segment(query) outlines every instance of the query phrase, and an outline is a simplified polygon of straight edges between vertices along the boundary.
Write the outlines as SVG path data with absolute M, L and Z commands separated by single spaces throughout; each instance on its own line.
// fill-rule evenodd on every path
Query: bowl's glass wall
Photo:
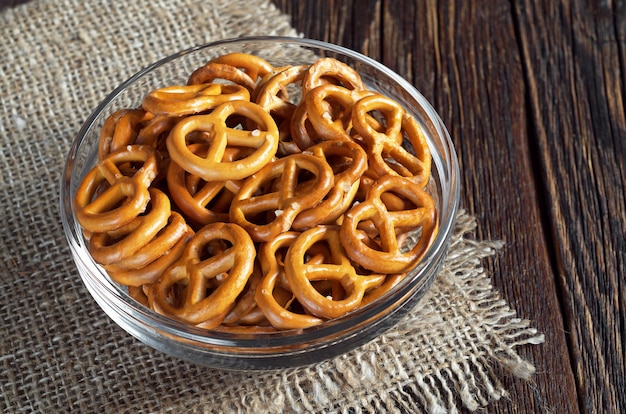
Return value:
M 317 41 L 286 38 L 249 38 L 214 43 L 187 50 L 151 65 L 118 87 L 93 113 L 79 132 L 69 154 L 61 188 L 61 206 L 64 226 L 74 259 L 85 285 L 106 314 L 128 332 L 154 348 L 178 357 L 214 367 L 237 369 L 265 369 L 309 364 L 344 353 L 373 338 L 396 323 L 424 294 L 435 278 L 446 254 L 459 200 L 459 174 L 455 152 L 445 127 L 426 99 L 409 83 L 377 62 L 349 50 Z M 106 118 L 120 108 L 138 107 L 147 92 L 160 87 L 185 83 L 189 73 L 213 57 L 236 51 L 260 55 L 275 66 L 306 64 L 324 56 L 336 58 L 355 68 L 369 87 L 399 101 L 419 121 L 426 133 L 433 156 L 432 176 L 428 188 L 436 200 L 439 218 L 438 234 L 431 248 L 419 266 L 397 287 L 379 300 L 346 316 L 307 330 L 248 335 L 211 332 L 187 326 L 159 315 L 143 307 L 128 296 L 125 289 L 110 280 L 106 274 L 91 258 L 72 210 L 71 201 L 82 178 L 95 163 L 100 129 Z

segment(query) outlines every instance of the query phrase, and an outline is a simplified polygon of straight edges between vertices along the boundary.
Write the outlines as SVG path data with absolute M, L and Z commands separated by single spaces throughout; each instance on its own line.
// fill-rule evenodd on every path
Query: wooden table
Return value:
M 489 407 L 488 412 L 626 413 L 626 148 L 626 0 L 542 0 L 345 0 L 272 0 L 281 11 L 292 16 L 292 25 L 307 37 L 336 43 L 367 54 L 407 78 L 430 100 L 451 132 L 460 160 L 462 176 L 462 206 L 479 219 L 478 239 L 501 239 L 507 243 L 501 254 L 488 262 L 496 287 L 521 317 L 528 318 L 547 337 L 544 345 L 519 348 L 521 355 L 535 364 L 538 371 L 532 384 L 505 377 L 511 397 Z M 28 0 L 1 0 L 0 7 L 10 7 Z
M 462 206 L 479 219 L 477 238 L 505 240 L 506 248 L 489 264 L 495 285 L 521 317 L 530 319 L 547 338 L 544 345 L 523 347 L 518 351 L 538 368 L 532 384 L 506 378 L 511 395 L 487 410 L 491 412 L 626 413 L 626 102 L 626 0 L 589 1 L 585 0 L 462 0 L 367 0 L 327 1 L 273 0 L 280 10 L 292 16 L 292 25 L 305 36 L 339 44 L 369 55 L 404 76 L 428 98 L 450 130 L 460 159 L 462 178 Z

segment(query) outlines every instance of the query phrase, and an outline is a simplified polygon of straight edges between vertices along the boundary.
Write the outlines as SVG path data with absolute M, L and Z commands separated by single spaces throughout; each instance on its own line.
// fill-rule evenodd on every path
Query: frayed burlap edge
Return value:
M 458 217 L 450 251 L 440 274 L 427 295 L 397 326 L 373 341 L 343 356 L 308 367 L 263 373 L 224 372 L 219 374 L 221 385 L 228 384 L 218 395 L 213 394 L 211 400 L 201 398 L 190 405 L 184 401 L 174 407 L 163 408 L 160 412 L 196 410 L 200 412 L 213 412 L 366 413 L 456 413 L 463 409 L 475 411 L 509 395 L 501 380 L 505 374 L 529 381 L 535 371 L 534 365 L 517 355 L 516 348 L 529 344 L 535 345 L 544 342 L 544 336 L 531 326 L 530 321 L 517 318 L 515 313 L 494 289 L 481 262 L 504 247 L 500 241 L 476 241 L 467 235 L 477 227 L 475 219 L 462 210 Z M 240 395 L 240 398 L 220 398 L 220 395 Z

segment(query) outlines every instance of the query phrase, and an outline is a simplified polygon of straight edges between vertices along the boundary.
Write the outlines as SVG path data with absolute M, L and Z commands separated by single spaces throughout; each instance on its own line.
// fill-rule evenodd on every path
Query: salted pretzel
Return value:
M 143 128 L 139 131 L 135 140 L 135 144 L 140 145 L 149 145 L 161 152 L 164 152 L 165 140 L 170 131 L 179 120 L 179 118 L 175 116 L 163 115 L 159 115 L 147 122 Z
M 192 115 L 211 110 L 217 106 L 226 102 L 238 100 L 248 101 L 250 98 L 249 90 L 240 85 L 232 84 L 205 83 L 198 84 L 175 86 L 169 86 L 153 90 L 142 100 L 142 107 L 146 110 L 156 115 L 179 116 Z
M 166 271 L 150 290 L 149 298 L 151 306 L 158 312 L 180 319 L 192 324 L 201 324 L 209 321 L 213 323 L 216 318 L 221 322 L 232 308 L 237 298 L 244 289 L 253 271 L 256 249 L 252 240 L 246 231 L 233 223 L 213 223 L 203 227 L 189 240 L 181 257 L 171 266 Z M 228 247 L 215 253 L 207 249 L 207 245 L 216 240 L 226 242 Z M 216 287 L 209 287 L 219 276 L 220 280 Z
M 259 79 L 264 77 L 272 72 L 274 68 L 268 61 L 258 56 L 246 53 L 238 52 L 234 52 L 218 56 L 218 57 L 211 59 L 210 63 L 218 63 L 230 65 L 244 71 L 249 78 L 256 83 Z
M 381 194 L 381 199 L 389 211 L 405 210 L 410 209 L 413 205 L 410 201 L 391 192 L 385 192 Z M 367 197 L 367 193 L 379 177 L 378 174 L 371 170 L 367 170 L 360 178 L 360 182 L 358 190 L 356 194 L 355 199 L 360 202 L 365 200 Z
M 256 263 L 252 274 L 248 280 L 247 285 L 237 299 L 234 305 L 221 323 L 227 325 L 241 324 L 250 325 L 262 323 L 265 318 L 263 313 L 258 309 L 254 298 L 258 286 L 262 278 L 261 271 Z
M 235 52 L 219 56 L 212 59 L 203 66 L 196 69 L 189 77 L 187 82 L 189 85 L 207 83 L 224 80 L 246 87 L 252 94 L 259 79 L 272 72 L 274 68 L 269 62 L 257 56 L 244 53 Z
M 305 309 L 313 315 L 322 318 L 337 318 L 357 308 L 360 304 L 365 292 L 378 286 L 384 282 L 386 275 L 359 275 L 351 263 L 340 241 L 339 226 L 317 226 L 301 233 L 288 250 L 285 261 L 285 274 L 292 292 Z M 332 259 L 327 263 L 319 263 L 311 264 L 307 262 L 307 250 L 315 244 L 320 242 L 328 244 Z M 339 283 L 345 294 L 342 298 L 336 298 L 325 296 L 315 289 L 312 282 L 321 280 L 328 280 Z
M 217 107 L 210 114 L 187 117 L 178 122 L 169 135 L 166 143 L 171 159 L 187 171 L 202 178 L 207 181 L 241 180 L 258 171 L 273 158 L 277 150 L 279 137 L 277 127 L 271 116 L 259 106 L 253 103 L 245 101 L 231 101 Z M 195 131 L 206 132 L 210 138 L 210 147 L 205 157 L 196 156 L 188 147 L 186 136 Z M 252 149 L 251 154 L 241 159 L 230 162 L 223 162 L 224 153 L 228 145 Z M 244 116 L 256 126 L 251 130 L 231 128 L 227 126 L 228 118 L 234 115 Z
M 121 284 L 127 286 L 142 286 L 151 284 L 157 281 L 165 271 L 169 267 L 181 256 L 188 241 L 195 233 L 187 226 L 184 227 L 185 231 L 181 234 L 182 227 L 175 218 L 176 224 L 169 225 L 164 229 L 163 233 L 138 251 L 130 257 L 114 264 L 104 267 L 107 272 L 112 279 Z M 180 217 L 177 213 L 173 212 L 173 217 Z M 168 247 L 170 243 L 175 240 L 175 243 L 170 247 Z M 133 266 L 137 262 L 137 267 Z
M 105 232 L 114 230 L 133 221 L 136 217 L 144 211 L 150 199 L 149 187 L 158 173 L 160 156 L 154 149 L 148 146 L 131 145 L 110 154 L 103 160 L 97 163 L 85 176 L 77 189 L 74 201 L 74 208 L 78 222 L 86 230 L 90 232 Z
M 207 182 L 200 177 L 188 173 L 177 163 L 171 162 L 168 168 L 167 175 L 167 183 L 170 195 L 174 202 L 184 213 L 192 221 L 203 225 L 218 221 L 227 221 L 230 205 L 235 193 L 239 191 L 241 183 L 237 181 L 213 181 Z M 244 149 L 231 147 L 226 149 L 221 162 L 232 162 L 245 154 Z M 188 146 L 189 150 L 198 157 L 205 157 L 210 148 L 210 143 L 196 143 Z
M 191 229 L 187 224 L 184 217 L 176 211 L 170 211 L 170 215 L 166 224 L 155 236 L 146 243 L 138 248 L 132 247 L 133 253 L 123 253 L 123 258 L 113 261 L 109 264 L 102 262 L 104 268 L 109 272 L 127 271 L 133 269 L 142 269 L 157 260 L 172 249 Z M 130 225 L 124 226 L 120 229 L 109 233 L 107 237 L 111 238 L 120 236 L 120 230 L 136 232 L 139 227 L 144 224 L 141 215 L 138 220 L 133 221 Z M 127 230 L 123 229 L 127 226 Z
M 303 211 L 316 205 L 323 199 L 333 186 L 334 176 L 332 169 L 324 159 L 313 155 L 301 153 L 287 156 L 270 163 L 257 173 L 245 180 L 232 202 L 229 215 L 231 222 L 238 224 L 247 230 L 255 241 L 266 241 L 271 240 L 279 234 L 290 229 L 294 219 Z M 302 183 L 299 178 L 305 171 L 313 175 L 312 179 Z M 273 190 L 261 191 L 274 181 L 278 181 Z M 304 185 L 307 191 L 300 191 L 299 187 Z M 257 219 L 260 215 L 264 219 Z
M 373 93 L 365 90 L 350 90 L 344 87 L 330 84 L 326 84 L 317 87 L 308 92 L 304 97 L 304 102 L 306 106 L 306 115 L 317 134 L 323 140 L 334 140 L 353 141 L 350 131 L 352 126 L 352 109 L 355 103 L 360 99 Z
M 324 159 L 329 165 L 334 166 L 334 186 L 320 203 L 299 213 L 294 220 L 292 226 L 296 230 L 303 230 L 319 224 L 329 224 L 335 222 L 350 206 L 360 185 L 360 178 L 367 168 L 367 153 L 355 142 L 334 140 L 336 141 L 325 141 L 307 149 L 306 152 Z
M 253 98 L 255 102 L 272 115 L 276 121 L 280 131 L 282 131 L 279 146 L 279 154 L 291 154 L 300 152 L 300 148 L 291 139 L 291 119 L 297 105 L 289 101 L 289 96 L 286 92 L 289 85 L 300 84 L 309 67 L 308 65 L 300 65 L 298 66 L 291 66 L 283 68 L 265 77 L 255 91 Z
M 105 265 L 114 263 L 132 255 L 149 242 L 167 225 L 171 212 L 170 198 L 161 191 L 155 188 L 150 188 L 150 194 L 149 211 L 144 215 L 138 216 L 128 224 L 112 231 L 95 233 L 92 236 L 89 241 L 89 249 L 92 256 L 98 263 Z
M 367 269 L 376 272 L 388 274 L 406 272 L 419 261 L 430 245 L 436 232 L 437 222 L 437 217 L 433 199 L 419 185 L 404 177 L 388 175 L 382 177 L 371 187 L 366 200 L 352 207 L 344 216 L 340 234 L 343 245 L 350 259 Z M 392 192 L 410 201 L 415 206 L 409 210 L 389 211 L 380 196 L 386 192 Z M 404 252 L 398 238 L 398 233 L 404 233 L 408 229 L 421 229 L 421 235 L 419 241 L 409 250 Z M 371 220 L 378 232 L 379 241 L 378 248 L 373 247 L 364 241 L 372 235 L 363 234 L 358 227 L 360 222 Z
M 361 98 L 355 103 L 352 109 L 352 124 L 354 128 L 367 145 L 370 159 L 369 167 L 380 176 L 389 174 L 408 177 L 423 188 L 430 178 L 431 155 L 425 136 L 418 122 L 397 102 L 380 94 L 375 94 Z M 371 117 L 368 113 L 375 112 L 382 113 L 386 121 L 385 131 L 379 131 L 372 127 Z M 408 151 L 402 146 L 403 135 L 412 146 L 415 154 Z
M 304 150 L 322 141 L 322 140 L 317 133 L 308 117 L 306 103 L 302 100 L 296 107 L 291 117 L 290 127 L 291 141 L 295 143 L 300 151 Z
M 99 141 L 98 154 L 98 159 L 102 161 L 108 154 L 128 145 L 135 144 L 138 133 L 143 127 L 148 122 L 154 117 L 154 115 L 140 108 L 138 109 L 124 109 L 115 112 L 107 118 L 102 128 Z
M 315 61 L 310 67 L 306 74 L 302 83 L 303 94 L 306 94 L 318 86 L 326 84 L 333 84 L 342 86 L 347 89 L 352 90 L 364 90 L 366 88 L 359 74 L 350 66 L 336 59 L 327 57 L 329 58 L 321 58 Z
M 255 94 L 255 102 L 273 115 L 282 118 L 290 118 L 296 105 L 288 100 L 288 97 L 284 96 L 283 92 L 290 84 L 297 84 L 301 82 L 309 67 L 308 65 L 299 65 L 297 66 L 289 66 L 269 75 L 265 78 Z
M 241 334 L 271 333 L 286 329 L 306 329 L 344 315 L 387 295 L 423 257 L 437 233 L 438 220 L 433 199 L 424 191 L 430 176 L 431 156 L 422 126 L 400 103 L 367 88 L 357 71 L 335 58 L 323 57 L 310 64 L 275 67 L 259 56 L 236 52 L 213 58 L 190 74 L 185 85 L 164 86 L 146 93 L 139 108 L 120 109 L 107 118 L 100 134 L 97 163 L 80 182 L 73 203 L 92 258 L 106 270 L 112 280 L 128 287 L 129 296 L 159 313 L 202 329 Z
M 255 294 L 255 301 L 273 327 L 284 329 L 301 329 L 321 324 L 324 320 L 311 315 L 289 311 L 289 307 L 295 298 L 291 292 L 281 287 L 281 279 L 285 278 L 284 273 L 284 255 L 281 251 L 286 251 L 292 243 L 296 240 L 300 233 L 291 231 L 280 234 L 268 243 L 261 244 L 258 251 L 258 257 L 263 274 L 263 278 L 257 288 Z

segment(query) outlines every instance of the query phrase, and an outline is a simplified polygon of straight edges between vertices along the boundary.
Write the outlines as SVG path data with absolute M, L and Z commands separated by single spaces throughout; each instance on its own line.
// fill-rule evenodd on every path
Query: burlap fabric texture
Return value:
M 543 336 L 516 315 L 494 289 L 480 263 L 502 246 L 498 242 L 474 241 L 469 236 L 475 224 L 471 216 L 461 212 L 448 260 L 434 286 L 415 311 L 385 335 L 344 356 L 310 367 L 280 371 L 248 373 L 217 371 L 170 358 L 140 343 L 104 316 L 83 285 L 72 262 L 61 225 L 58 202 L 59 179 L 70 143 L 89 112 L 118 84 L 149 63 L 189 46 L 224 38 L 248 35 L 296 35 L 287 18 L 265 0 L 176 1 L 140 0 L 129 2 L 107 2 L 95 0 L 34 1 L 0 13 L 0 108 L 0 195 L 3 207 L 0 234 L 0 412 L 356 412 L 453 412 L 478 409 L 507 394 L 500 380 L 504 374 L 530 378 L 535 368 L 517 355 L 516 347 L 543 342 Z

